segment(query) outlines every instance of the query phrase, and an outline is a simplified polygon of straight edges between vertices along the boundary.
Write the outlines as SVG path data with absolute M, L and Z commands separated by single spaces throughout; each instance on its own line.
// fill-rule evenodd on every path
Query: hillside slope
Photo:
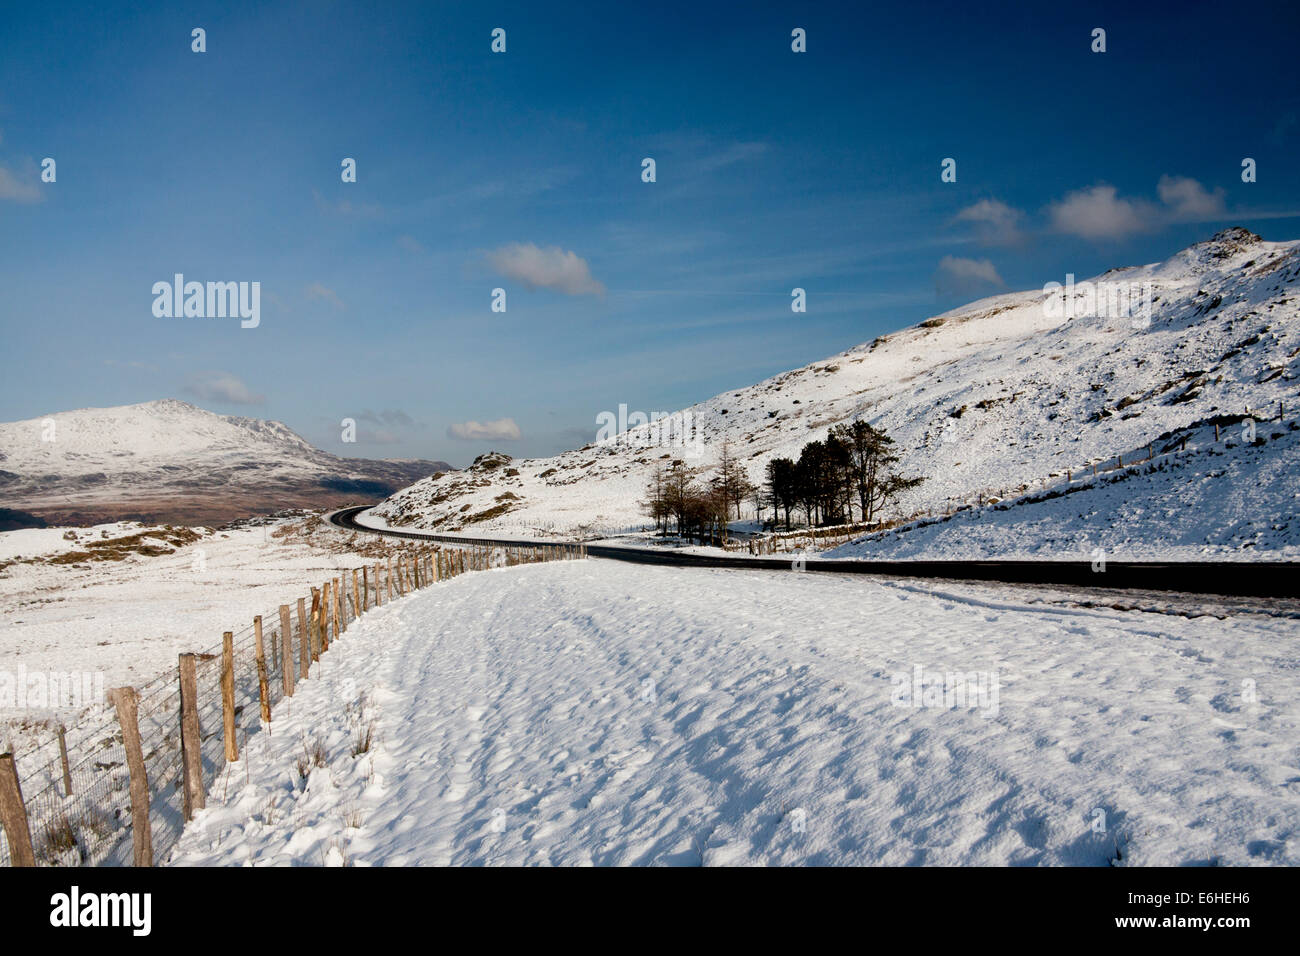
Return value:
M 280 422 L 215 414 L 185 402 L 169 399 L 127 406 L 70 411 L 24 421 L 0 424 L 0 494 L 6 507 L 57 524 L 88 524 L 121 520 L 205 524 L 294 507 L 325 507 L 351 500 L 378 499 L 407 484 L 450 466 L 441 461 L 344 459 L 315 448 Z
M 753 386 L 726 393 L 686 409 L 702 442 L 703 455 L 687 462 L 707 472 L 727 439 L 755 482 L 761 480 L 765 463 L 774 456 L 796 457 L 805 442 L 824 437 L 830 425 L 862 417 L 883 428 L 896 440 L 904 472 L 927 477 L 894 508 L 898 517 L 946 509 L 952 501 L 961 502 L 1142 449 L 1161 435 L 1221 416 L 1277 416 L 1280 403 L 1298 403 L 1300 327 L 1296 282 L 1300 275 L 1300 242 L 1270 242 L 1236 227 L 1154 264 L 1109 271 L 1094 282 L 1150 284 L 1152 303 L 1149 325 L 1124 316 L 1066 315 L 1062 293 L 1022 292 L 987 298 Z M 638 447 L 648 428 L 632 429 L 618 442 L 594 445 L 547 459 L 513 462 L 501 455 L 486 456 L 467 471 L 424 480 L 394 495 L 374 511 L 390 525 L 563 534 L 582 528 L 607 532 L 648 523 L 638 504 L 655 463 L 685 457 L 680 448 Z

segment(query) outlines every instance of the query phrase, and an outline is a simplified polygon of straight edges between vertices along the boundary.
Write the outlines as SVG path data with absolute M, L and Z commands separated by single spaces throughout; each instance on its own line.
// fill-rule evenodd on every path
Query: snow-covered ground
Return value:
M 1295 666 L 1296 618 L 1243 610 L 1224 619 L 1086 606 L 1045 592 L 981 585 L 936 586 L 832 575 L 658 568 L 591 560 L 468 574 L 374 610 L 349 631 L 264 733 L 250 737 L 242 761 L 213 783 L 206 810 L 189 826 L 171 861 L 183 864 L 1004 864 L 1300 864 L 1300 671 Z M 949 673 L 966 675 L 971 695 L 951 709 L 934 700 L 929 678 Z
M 1112 561 L 1252 561 L 1300 560 L 1300 431 L 1275 422 L 1257 424 L 1258 445 L 1229 440 L 1139 463 L 1128 471 L 1062 478 L 1045 491 L 955 513 L 948 519 L 917 522 L 890 531 L 871 534 L 822 554 L 826 558 L 965 560 L 1017 559 L 1088 560 L 1097 547 Z
M 125 522 L 88 528 L 27 529 L 0 533 L 0 671 L 14 672 L 21 663 L 28 671 L 102 673 L 107 687 L 139 684 L 176 663 L 178 653 L 207 650 L 220 644 L 222 632 L 247 627 L 254 615 L 271 613 L 279 604 L 294 601 L 343 569 L 361 566 L 375 550 L 402 546 L 400 541 L 354 535 L 315 520 L 307 533 L 286 530 L 306 527 L 302 521 L 291 520 L 225 531 L 180 529 L 197 536 L 193 542 L 177 546 L 147 537 L 143 544 L 168 553 L 140 554 L 125 546 L 121 560 L 90 560 L 58 563 L 70 555 L 93 553 L 94 545 L 152 531 L 165 536 L 164 530 Z

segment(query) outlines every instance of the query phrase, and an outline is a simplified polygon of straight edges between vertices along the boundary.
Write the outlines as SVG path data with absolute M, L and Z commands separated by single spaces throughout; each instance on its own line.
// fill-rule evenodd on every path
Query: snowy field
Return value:
M 273 732 L 250 738 L 242 762 L 211 783 L 207 808 L 189 827 L 171 862 L 232 865 L 587 864 L 1300 864 L 1300 669 L 1295 668 L 1298 620 L 1281 614 L 1239 612 L 1226 619 L 1085 606 L 1022 589 L 973 585 L 935 586 L 826 575 L 657 568 L 588 560 L 470 574 L 386 605 L 352 628 L 275 717 Z M 961 674 L 963 696 L 945 703 L 931 676 Z
M 103 541 L 134 535 L 150 529 L 125 522 L 88 528 L 32 529 L 0 533 L 0 671 L 14 672 L 20 664 L 31 671 L 103 673 L 106 687 L 138 684 L 175 665 L 178 653 L 208 650 L 220 644 L 222 632 L 247 627 L 254 617 L 305 595 L 326 578 L 367 562 L 355 549 L 387 548 L 368 535 L 364 540 L 327 525 L 318 525 L 307 535 L 275 536 L 282 522 L 228 531 L 200 530 L 196 541 L 177 547 L 155 542 L 166 554 L 127 553 L 121 560 L 58 563 L 59 559 Z

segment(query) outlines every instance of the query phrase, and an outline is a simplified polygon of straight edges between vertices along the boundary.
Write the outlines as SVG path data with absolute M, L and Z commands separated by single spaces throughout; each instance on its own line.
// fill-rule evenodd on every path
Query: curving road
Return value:
M 911 578 L 923 578 L 1079 587 L 1098 589 L 1163 591 L 1243 597 L 1300 597 L 1300 562 L 1106 562 L 1104 572 L 1093 572 L 1090 561 L 881 561 L 813 559 L 806 560 L 800 570 Z M 622 546 L 587 544 L 587 556 L 636 563 L 708 568 L 791 570 L 796 568 L 792 558 L 699 555 Z M 345 508 L 328 515 L 328 521 L 344 529 L 402 538 L 466 544 L 525 547 L 552 544 L 577 544 L 573 542 L 557 542 L 372 528 L 358 523 L 355 517 L 368 506 Z

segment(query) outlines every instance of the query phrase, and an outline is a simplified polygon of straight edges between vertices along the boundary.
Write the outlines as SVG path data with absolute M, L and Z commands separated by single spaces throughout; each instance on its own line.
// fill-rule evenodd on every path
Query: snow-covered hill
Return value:
M 58 523 L 84 524 L 125 519 L 199 524 L 294 507 L 325 507 L 347 500 L 378 498 L 412 481 L 451 467 L 443 461 L 343 459 L 317 449 L 279 422 L 215 414 L 185 402 L 170 399 L 119 407 L 71 411 L 0 425 L 0 493 L 7 508 Z
M 1214 424 L 1179 430 L 1154 445 L 1154 458 L 1097 474 L 1075 473 L 1011 498 L 863 536 L 823 555 L 830 558 L 965 560 L 1008 559 L 1091 560 L 1096 568 L 1106 561 L 1181 560 L 1300 560 L 1300 422 L 1281 422 L 1238 422 L 1223 428 L 1216 442 Z M 1256 434 L 1252 442 L 1242 437 L 1247 427 Z
M 1272 418 L 1300 401 L 1300 287 L 1300 242 L 1270 242 L 1236 227 L 1182 251 L 1162 263 L 1112 270 L 1092 282 L 1144 291 L 1152 301 L 1148 321 L 1103 308 L 1089 309 L 1078 285 L 1069 310 L 1063 292 L 1028 291 L 984 299 L 756 385 L 728 392 L 685 410 L 704 453 L 692 460 L 678 447 L 646 447 L 647 426 L 630 430 L 621 443 L 597 444 L 547 459 L 514 462 L 501 455 L 486 456 L 467 471 L 430 478 L 400 492 L 375 509 L 376 516 L 391 525 L 561 534 L 583 527 L 605 532 L 648 523 L 638 504 L 654 465 L 679 457 L 707 472 L 727 439 L 755 482 L 761 481 L 766 462 L 774 456 L 796 457 L 805 442 L 823 438 L 831 425 L 863 416 L 896 439 L 903 472 L 927 478 L 894 509 L 899 517 L 946 510 L 951 505 L 1142 450 L 1161 435 L 1220 417 Z M 1193 502 L 1213 509 L 1216 493 L 1211 482 Z M 1286 454 L 1291 444 L 1266 445 L 1261 455 Z M 1214 516 L 1202 512 L 1201 525 L 1214 524 Z

